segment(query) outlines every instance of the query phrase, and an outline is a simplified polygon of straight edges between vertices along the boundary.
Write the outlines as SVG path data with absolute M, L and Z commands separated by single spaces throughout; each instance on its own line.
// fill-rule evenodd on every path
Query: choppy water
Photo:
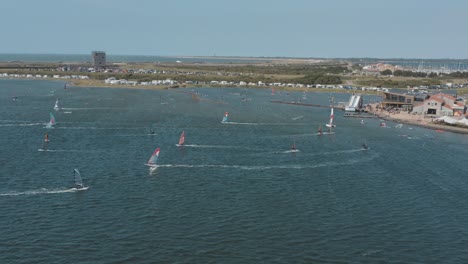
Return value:
M 303 97 L 301 93 L 271 95 L 270 90 L 218 89 L 214 88 L 198 89 L 202 100 L 194 100 L 190 95 L 172 90 L 157 91 L 124 89 L 72 88 L 63 91 L 61 83 L 42 81 L 0 80 L 0 263 L 350 263 L 462 263 L 468 259 L 466 248 L 468 231 L 468 185 L 466 163 L 468 141 L 466 136 L 407 126 L 397 129 L 392 122 L 388 128 L 380 128 L 378 119 L 366 119 L 362 127 L 359 119 L 345 118 L 337 110 L 335 135 L 315 136 L 316 127 L 328 121 L 329 109 L 269 103 L 269 100 L 296 100 Z M 151 174 L 144 164 L 157 146 L 162 149 L 156 174 Z M 57 126 L 49 130 L 43 129 L 57 98 L 63 109 L 55 114 Z M 88 191 L 73 191 L 73 168 L 79 168 Z M 327 104 L 329 94 L 308 94 L 305 102 Z M 180 148 L 175 146 L 182 131 L 186 133 L 186 147 Z M 231 124 L 219 123 L 225 111 L 229 111 Z M 346 101 L 349 95 L 337 94 L 335 101 Z M 51 142 L 44 146 L 43 136 L 47 130 Z M 294 141 L 300 152 L 294 153 L 288 151 Z M 150 125 L 156 130 L 156 136 L 147 135 Z M 368 142 L 370 150 L 361 150 L 361 143 Z

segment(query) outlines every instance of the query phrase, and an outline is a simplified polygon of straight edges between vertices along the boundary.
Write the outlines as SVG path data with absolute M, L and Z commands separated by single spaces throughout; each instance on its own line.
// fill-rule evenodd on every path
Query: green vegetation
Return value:
M 375 78 L 371 79 L 363 79 L 356 81 L 356 84 L 364 86 L 386 87 L 393 88 L 403 88 L 408 87 L 421 86 L 440 85 L 442 81 L 435 79 L 390 79 Z

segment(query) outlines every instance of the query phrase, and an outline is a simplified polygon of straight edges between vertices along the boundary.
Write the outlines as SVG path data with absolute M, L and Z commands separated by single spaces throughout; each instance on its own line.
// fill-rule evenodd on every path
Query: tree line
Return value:
M 384 76 L 391 76 L 389 75 L 397 76 L 406 77 L 427 78 L 425 77 L 434 78 L 440 77 L 444 78 L 468 78 L 468 72 L 462 72 L 458 71 L 456 72 L 446 73 L 428 72 L 430 73 L 422 72 L 418 72 L 403 70 L 398 70 L 392 71 L 389 69 L 387 69 L 383 71 L 380 71 L 380 74 Z

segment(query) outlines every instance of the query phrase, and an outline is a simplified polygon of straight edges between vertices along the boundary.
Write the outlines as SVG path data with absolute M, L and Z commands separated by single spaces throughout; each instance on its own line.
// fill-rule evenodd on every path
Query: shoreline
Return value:
M 69 87 L 83 87 L 100 88 L 123 89 L 163 90 L 173 89 L 174 90 L 181 88 L 182 89 L 199 88 L 230 88 L 265 89 L 272 89 L 272 88 L 283 91 L 313 92 L 316 93 L 355 93 L 356 91 L 332 89 L 310 88 L 278 87 L 262 86 L 263 87 L 245 86 L 240 87 L 238 86 L 225 86 L 223 87 L 207 85 L 187 85 L 174 87 L 169 85 L 151 85 L 145 86 L 115 85 L 106 85 L 102 80 L 80 80 L 74 79 L 68 83 L 67 79 L 62 79 L 58 80 L 53 78 L 33 79 L 29 78 L 10 78 L 0 78 L 0 80 L 16 80 L 47 81 L 64 82 L 69 84 Z M 369 111 L 368 113 L 376 116 L 382 119 L 404 124 L 417 126 L 435 130 L 442 130 L 445 132 L 452 132 L 454 133 L 468 135 L 468 128 L 449 126 L 451 125 L 438 124 L 432 123 L 425 120 L 420 120 L 418 116 L 414 116 L 402 111 L 398 114 L 388 112 L 384 110 L 379 111 Z M 363 93 L 366 91 L 362 91 L 361 94 L 374 95 L 378 95 L 378 93 Z M 376 109 L 377 104 L 372 104 L 372 109 Z
M 274 89 L 278 91 L 295 91 L 300 92 L 323 93 L 341 93 L 348 94 L 356 93 L 356 91 L 352 90 L 325 88 L 288 87 L 276 86 L 236 86 L 224 85 L 221 87 L 220 85 L 202 84 L 165 85 L 139 85 L 117 84 L 106 84 L 103 80 L 87 79 L 89 80 L 75 79 L 67 79 L 45 78 L 34 78 L 12 77 L 7 77 L 1 78 L 0 76 L 0 80 L 19 80 L 42 81 L 47 81 L 67 83 L 67 87 L 88 87 L 101 88 L 134 89 L 154 90 L 175 89 L 206 88 L 223 88 L 256 89 Z M 361 94 L 379 96 L 380 92 L 368 91 L 357 91 Z
M 414 126 L 427 128 L 439 132 L 450 132 L 459 134 L 468 135 L 468 127 L 466 128 L 461 127 L 451 126 L 447 124 L 440 124 L 432 123 L 432 121 L 423 119 L 421 120 L 419 115 L 412 115 L 405 112 L 401 112 L 397 114 L 393 113 L 389 113 L 388 111 L 383 110 L 379 111 L 369 111 L 368 113 L 377 117 L 381 119 L 395 122 L 407 125 L 414 125 Z M 375 109 L 375 105 L 372 105 L 373 109 Z

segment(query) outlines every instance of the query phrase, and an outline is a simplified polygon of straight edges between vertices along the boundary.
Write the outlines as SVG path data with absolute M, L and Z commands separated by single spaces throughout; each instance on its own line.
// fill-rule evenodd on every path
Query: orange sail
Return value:
M 185 140 L 185 132 L 183 131 L 179 139 L 178 145 L 182 146 L 184 144 Z

